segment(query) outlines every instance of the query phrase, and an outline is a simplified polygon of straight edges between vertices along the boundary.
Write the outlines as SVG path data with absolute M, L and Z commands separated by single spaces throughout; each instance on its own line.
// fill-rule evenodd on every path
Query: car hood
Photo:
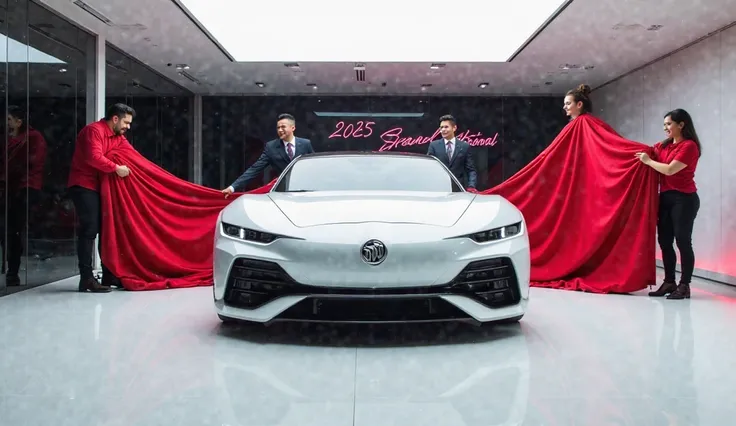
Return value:
M 456 223 L 476 196 L 470 193 L 432 193 L 402 192 L 380 193 L 369 192 L 358 194 L 351 192 L 276 193 L 271 192 L 269 197 L 290 221 L 297 227 L 309 227 L 323 225 L 374 222 L 414 224 L 448 227 Z

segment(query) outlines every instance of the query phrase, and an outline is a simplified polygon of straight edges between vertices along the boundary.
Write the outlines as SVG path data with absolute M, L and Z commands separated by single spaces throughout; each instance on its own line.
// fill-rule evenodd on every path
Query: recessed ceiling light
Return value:
M 261 82 L 257 82 L 255 83 L 258 87 L 263 88 L 265 87 L 265 83 Z
M 66 68 L 63 68 L 59 69 L 59 72 L 62 73 L 66 73 L 67 71 L 67 69 Z
M 430 22 L 436 19 L 436 9 L 419 7 L 410 2 L 391 2 L 391 22 L 404 23 L 392 26 L 390 31 L 354 31 L 375 26 L 376 13 L 366 13 L 361 3 L 342 3 L 340 8 L 335 8 L 334 2 L 312 1 L 307 8 L 302 0 L 285 0 L 278 2 L 258 2 L 258 11 L 262 16 L 279 15 L 281 28 L 299 28 L 305 22 L 310 22 L 310 30 L 293 37 L 292 31 L 274 31 L 272 22 L 267 19 L 253 19 L 243 26 L 242 17 L 253 15 L 253 2 L 234 2 L 230 0 L 179 0 L 185 10 L 204 27 L 221 46 L 238 62 L 270 62 L 283 63 L 284 46 L 288 46 L 290 59 L 296 62 L 339 62 L 348 63 L 401 62 L 440 63 L 463 62 L 505 62 L 560 9 L 572 0 L 519 0 L 504 3 L 503 7 L 495 8 L 491 14 L 479 12 L 476 0 L 456 0 L 452 2 L 453 16 L 463 16 L 463 30 L 453 32 L 454 37 L 447 37 L 447 31 L 430 31 L 422 35 L 422 43 L 417 43 L 416 26 L 408 23 Z M 477 40 L 495 40 L 479 49 L 458 49 L 457 46 L 477 44 Z M 344 37 L 349 34 L 350 43 L 325 43 L 325 40 L 336 40 L 336 35 Z M 298 10 L 299 13 L 283 14 L 283 10 Z M 258 43 L 244 43 L 243 40 L 258 40 Z
M 187 64 L 178 64 L 177 63 L 176 68 L 178 71 L 187 70 L 190 68 Z
M 318 86 L 316 84 L 312 83 L 308 83 L 306 84 L 309 88 L 310 86 L 313 90 L 317 90 L 318 88 Z
M 574 64 L 561 64 L 559 67 L 560 69 L 565 70 L 575 69 L 580 68 L 580 65 Z
M 484 89 L 490 84 L 486 82 L 483 82 L 478 85 L 479 88 Z
M 432 84 L 423 84 L 422 83 L 421 88 L 422 91 L 427 90 L 427 88 L 432 87 Z
M 431 69 L 436 70 L 443 68 L 447 65 L 443 63 L 432 63 L 430 67 Z

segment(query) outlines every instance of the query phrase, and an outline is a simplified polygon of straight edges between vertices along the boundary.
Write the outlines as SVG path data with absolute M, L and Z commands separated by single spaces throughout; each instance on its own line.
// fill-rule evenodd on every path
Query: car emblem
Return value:
M 387 250 L 385 244 L 378 240 L 370 240 L 364 244 L 361 249 L 361 256 L 363 261 L 368 264 L 373 265 L 378 265 L 382 263 L 386 258 Z

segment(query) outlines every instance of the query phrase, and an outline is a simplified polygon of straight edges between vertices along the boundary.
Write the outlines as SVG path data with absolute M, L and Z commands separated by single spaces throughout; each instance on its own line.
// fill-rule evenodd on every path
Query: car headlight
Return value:
M 523 223 L 519 222 L 514 224 L 492 229 L 487 231 L 479 232 L 464 236 L 478 243 L 483 243 L 505 239 L 515 236 L 521 233 Z
M 282 236 L 244 228 L 234 225 L 229 224 L 222 222 L 222 231 L 224 234 L 234 238 L 238 238 L 243 240 L 261 243 L 265 244 L 270 243 L 277 239 L 282 238 Z

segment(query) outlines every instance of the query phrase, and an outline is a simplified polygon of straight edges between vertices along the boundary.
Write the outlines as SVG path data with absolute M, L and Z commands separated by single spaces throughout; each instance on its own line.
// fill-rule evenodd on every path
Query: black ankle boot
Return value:
M 655 291 L 650 292 L 647 294 L 651 297 L 662 297 L 673 292 L 677 289 L 677 284 L 668 282 L 663 282 L 659 288 Z
M 691 294 L 690 293 L 690 284 L 686 284 L 681 283 L 677 287 L 675 291 L 670 294 L 667 298 L 673 300 L 690 299 Z

